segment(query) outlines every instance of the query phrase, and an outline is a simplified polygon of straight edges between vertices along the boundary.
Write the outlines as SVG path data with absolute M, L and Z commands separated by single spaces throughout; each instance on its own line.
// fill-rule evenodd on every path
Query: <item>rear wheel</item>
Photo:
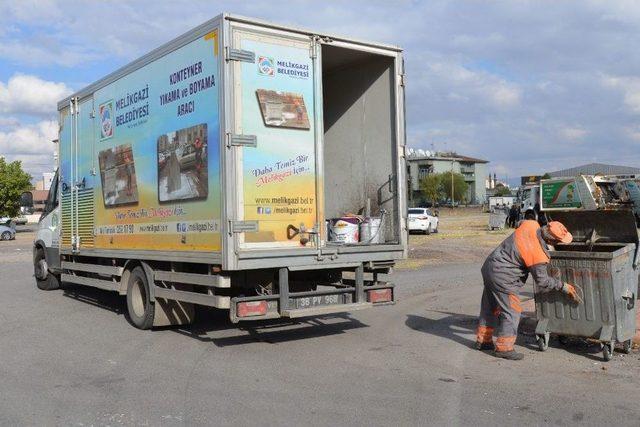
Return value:
M 48 270 L 48 266 L 45 255 L 44 250 L 40 248 L 36 250 L 36 255 L 34 259 L 34 275 L 36 279 L 37 288 L 43 290 L 54 290 L 60 288 L 60 283 L 59 278 Z
M 11 234 L 9 231 L 5 231 L 0 235 L 0 239 L 6 241 L 10 240 L 12 235 Z
M 146 275 L 142 267 L 137 266 L 130 272 L 127 290 L 127 307 L 130 320 L 135 327 L 143 330 L 150 329 L 153 325 L 155 310 L 155 305 L 150 301 L 149 284 Z

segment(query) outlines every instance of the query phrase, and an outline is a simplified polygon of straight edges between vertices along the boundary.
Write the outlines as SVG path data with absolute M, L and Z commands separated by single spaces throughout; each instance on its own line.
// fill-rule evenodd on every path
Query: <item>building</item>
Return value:
M 49 191 L 47 190 L 40 190 L 36 189 L 31 191 L 33 199 L 33 208 L 35 212 L 40 212 L 44 211 Z
M 415 199 L 421 197 L 420 180 L 430 174 L 436 173 L 451 172 L 462 174 L 469 187 L 465 198 L 468 203 L 475 204 L 481 204 L 486 202 L 486 191 L 485 186 L 487 174 L 487 166 L 488 161 L 452 153 L 430 152 L 431 151 L 409 149 L 407 158 L 409 183 L 410 187 L 410 197 Z
M 578 175 L 631 175 L 640 174 L 640 168 L 625 166 L 621 166 L 598 163 L 591 163 L 567 169 L 547 173 L 550 177 L 570 177 Z
M 34 184 L 35 191 L 36 190 L 44 190 L 49 191 L 52 182 L 55 174 L 55 172 L 44 172 L 42 175 L 42 179 L 37 180 Z

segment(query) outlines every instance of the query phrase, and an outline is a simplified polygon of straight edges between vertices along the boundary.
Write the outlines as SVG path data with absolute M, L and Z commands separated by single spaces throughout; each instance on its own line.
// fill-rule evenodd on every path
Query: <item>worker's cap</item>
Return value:
M 557 221 L 550 221 L 545 227 L 546 230 L 549 236 L 558 241 L 567 244 L 573 242 L 573 236 L 561 222 Z

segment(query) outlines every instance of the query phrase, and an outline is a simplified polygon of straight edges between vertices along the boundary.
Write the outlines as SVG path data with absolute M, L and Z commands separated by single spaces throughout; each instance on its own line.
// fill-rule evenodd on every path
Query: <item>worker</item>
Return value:
M 520 360 L 525 356 L 514 350 L 521 310 L 519 294 L 527 279 L 529 273 L 531 273 L 537 287 L 549 290 L 558 290 L 566 294 L 572 301 L 579 302 L 579 297 L 574 286 L 548 275 L 547 268 L 550 259 L 548 245 L 555 245 L 559 243 L 570 243 L 573 239 L 571 234 L 561 222 L 553 221 L 541 228 L 536 220 L 524 220 L 511 236 L 504 240 L 488 257 L 482 267 L 484 289 L 481 301 L 481 308 L 477 330 L 476 348 L 480 350 L 493 350 L 496 357 L 512 360 Z M 493 342 L 494 331 L 496 338 L 495 346 Z
M 508 224 L 510 228 L 515 228 L 517 223 L 518 217 L 517 219 L 518 213 L 517 206 L 514 202 L 509 209 Z

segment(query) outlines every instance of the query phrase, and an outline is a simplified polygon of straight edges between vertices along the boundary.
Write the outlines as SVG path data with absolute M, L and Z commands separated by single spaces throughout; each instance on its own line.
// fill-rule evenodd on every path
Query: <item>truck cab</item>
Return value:
M 60 229 L 60 211 L 58 194 L 59 190 L 59 175 L 58 170 L 56 170 L 45 205 L 45 208 L 39 221 L 33 248 L 34 274 L 38 288 L 44 290 L 48 290 L 57 289 L 60 285 L 60 258 L 59 251 Z

